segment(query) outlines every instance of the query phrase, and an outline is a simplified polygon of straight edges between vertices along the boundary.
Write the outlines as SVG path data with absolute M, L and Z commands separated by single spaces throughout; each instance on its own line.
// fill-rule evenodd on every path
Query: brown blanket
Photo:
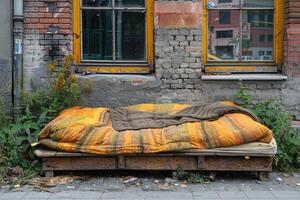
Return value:
M 154 128 L 162 128 L 174 125 L 178 125 L 189 122 L 197 122 L 205 120 L 213 121 L 227 114 L 236 113 L 240 113 L 245 114 L 249 116 L 254 120 L 259 122 L 259 119 L 250 111 L 244 108 L 237 106 L 233 105 L 229 105 L 222 103 L 216 103 L 212 104 L 192 106 L 184 109 L 172 115 L 163 113 L 156 113 L 136 111 L 130 110 L 126 108 L 118 108 L 110 110 L 113 128 L 118 131 L 132 130 L 136 130 Z

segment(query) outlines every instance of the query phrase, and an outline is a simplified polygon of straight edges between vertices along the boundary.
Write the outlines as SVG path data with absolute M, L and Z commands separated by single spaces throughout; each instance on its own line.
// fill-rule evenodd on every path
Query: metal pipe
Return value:
M 13 16 L 14 14 L 14 19 L 17 18 L 23 18 L 23 11 L 24 13 L 23 4 L 23 0 L 14 0 L 14 5 L 13 10 L 14 8 Z
M 13 82 L 14 80 L 13 89 L 13 97 L 14 111 L 17 115 L 20 109 L 20 104 L 21 92 L 23 88 L 23 42 L 24 34 L 23 21 L 24 17 L 23 0 L 14 0 L 13 3 L 13 44 L 14 42 L 13 49 Z

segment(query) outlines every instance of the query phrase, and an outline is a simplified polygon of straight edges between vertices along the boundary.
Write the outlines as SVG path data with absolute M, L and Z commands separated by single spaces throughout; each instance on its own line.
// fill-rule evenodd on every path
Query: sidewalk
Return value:
M 147 178 L 143 177 L 129 185 L 124 183 L 123 179 L 118 177 L 92 177 L 86 180 L 78 180 L 66 185 L 59 185 L 49 188 L 48 192 L 39 191 L 31 186 L 25 186 L 20 188 L 16 191 L 12 191 L 0 189 L 0 200 L 35 200 L 39 199 L 56 200 L 69 200 L 73 199 L 78 200 L 210 200 L 229 200 L 233 199 L 248 200 L 287 200 L 300 199 L 300 188 L 299 184 L 300 180 L 299 173 L 291 176 L 287 176 L 280 173 L 272 173 L 270 180 L 263 182 L 259 181 L 253 177 L 240 175 L 238 177 L 229 175 L 229 176 L 218 177 L 215 182 L 200 184 L 182 184 L 179 182 L 173 182 L 168 184 L 164 181 L 175 181 L 171 179 L 167 180 L 165 177 L 155 178 Z
M 37 199 L 58 200 L 70 200 L 74 199 L 79 200 L 222 200 L 229 200 L 233 199 L 246 200 L 254 200 L 258 199 L 265 200 L 287 200 L 300 199 L 300 193 L 295 191 L 247 191 L 241 192 L 219 191 L 202 192 L 182 191 L 167 192 L 161 191 L 149 191 L 139 192 L 135 191 L 113 192 L 106 192 L 84 191 L 70 191 L 66 192 L 61 192 L 54 194 L 43 192 L 17 192 L 1 193 L 0 200 L 33 200 Z

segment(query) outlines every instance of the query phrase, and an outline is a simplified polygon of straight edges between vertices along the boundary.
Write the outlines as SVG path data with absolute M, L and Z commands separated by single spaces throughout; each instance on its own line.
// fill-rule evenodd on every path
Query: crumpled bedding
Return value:
M 255 142 L 270 143 L 272 140 L 272 132 L 266 127 L 244 113 L 232 113 L 226 114 L 212 121 L 206 120 L 195 122 L 189 122 L 178 125 L 173 125 L 162 128 L 151 128 L 136 130 L 132 130 L 118 131 L 113 128 L 109 108 L 100 108 L 74 107 L 63 111 L 60 115 L 48 124 L 40 133 L 38 139 L 40 144 L 54 150 L 70 152 L 79 152 L 99 154 L 118 154 L 141 153 L 151 153 L 175 151 L 193 149 L 206 149 L 226 147 Z M 146 112 L 170 114 L 171 115 L 192 106 L 188 104 L 141 104 L 127 107 L 128 110 Z
M 136 130 L 154 128 L 163 128 L 169 126 L 176 125 L 180 125 L 184 123 L 192 122 L 211 121 L 215 120 L 227 114 L 234 113 L 241 113 L 249 116 L 256 121 L 259 122 L 259 119 L 250 110 L 240 107 L 239 106 L 221 102 L 215 103 L 191 106 L 181 110 L 173 114 L 164 113 L 148 112 L 131 110 L 127 108 L 121 108 L 111 109 L 110 112 L 113 128 L 118 131 L 132 130 Z

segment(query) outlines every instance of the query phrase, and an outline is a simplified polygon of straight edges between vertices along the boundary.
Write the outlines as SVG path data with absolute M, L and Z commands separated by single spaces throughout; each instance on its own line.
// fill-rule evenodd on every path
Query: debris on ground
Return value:
M 169 178 L 165 178 L 165 182 L 168 183 L 175 183 L 179 181 L 176 179 Z
M 156 183 L 160 183 L 160 181 L 156 179 L 152 182 Z
M 86 178 L 85 177 L 77 176 L 58 176 L 54 177 L 37 177 L 33 179 L 28 183 L 35 188 L 40 189 L 44 191 L 50 191 L 46 188 L 52 187 L 55 187 L 59 185 L 63 185 L 70 184 L 76 180 L 86 180 Z M 71 188 L 68 189 L 72 189 L 72 186 L 66 186 Z
M 287 173 L 286 173 L 281 174 L 285 177 L 290 177 L 291 175 Z
M 138 181 L 139 181 L 137 177 L 124 177 L 123 179 L 123 183 L 126 184 L 130 184 L 134 185 L 138 183 Z
M 282 182 L 283 181 L 282 178 L 278 177 L 275 179 L 275 180 L 279 182 Z
M 18 178 L 19 177 L 20 177 L 24 176 L 24 172 L 22 168 L 18 166 L 16 167 L 8 167 L 4 169 L 3 168 L 0 172 L 0 180 L 4 183 L 8 184 L 12 184 L 15 183 Z

